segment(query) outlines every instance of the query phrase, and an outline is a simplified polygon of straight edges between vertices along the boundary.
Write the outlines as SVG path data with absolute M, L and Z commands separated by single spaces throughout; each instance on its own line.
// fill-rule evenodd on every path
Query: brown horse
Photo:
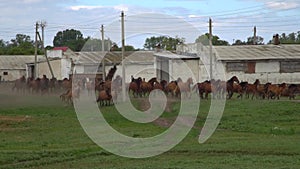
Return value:
M 178 81 L 178 88 L 179 90 L 175 92 L 185 93 L 185 96 L 189 98 L 191 98 L 191 85 L 193 85 L 193 80 L 192 78 L 188 78 L 186 82 Z
M 45 93 L 49 94 L 49 80 L 46 75 L 43 75 L 43 77 L 40 81 L 40 85 L 41 95 L 45 94 Z
M 286 87 L 286 83 L 283 83 L 279 85 L 272 84 L 268 86 L 267 93 L 268 99 L 272 98 L 271 99 L 277 98 L 278 99 L 279 99 L 282 93 Z
M 177 81 L 172 81 L 166 85 L 166 87 L 165 91 L 167 94 L 171 93 L 172 97 L 176 96 L 177 98 L 179 93 L 178 91 L 179 91 L 177 84 Z
M 106 106 L 111 105 L 112 97 L 112 96 L 109 90 L 101 90 L 98 95 L 97 102 L 101 103 L 100 104 L 100 106 Z
M 149 95 L 149 93 L 154 89 L 154 85 L 156 82 L 156 84 L 158 83 L 157 78 L 153 77 L 155 78 L 151 78 L 147 83 L 144 78 L 140 85 L 141 95 L 144 96 Z
M 288 87 L 283 90 L 281 95 L 284 96 L 285 96 L 289 97 L 290 101 L 291 99 L 295 99 L 295 98 L 297 91 L 297 85 L 295 84 L 290 84 Z
M 252 94 L 251 100 L 252 99 L 253 101 L 254 96 L 257 92 L 257 88 L 260 83 L 259 79 L 256 79 L 254 83 L 252 84 L 248 84 L 247 82 L 245 89 L 246 93 L 246 97 L 249 99 L 250 98 L 250 94 Z
M 41 80 L 42 79 L 38 78 L 34 80 L 33 78 L 29 78 L 31 79 L 28 79 L 27 84 L 28 82 L 28 88 L 30 92 L 31 90 L 31 93 L 35 93 L 37 94 L 40 90 L 40 82 Z
M 12 88 L 13 92 L 15 90 L 18 92 L 20 92 L 24 94 L 25 93 L 26 85 L 26 80 L 25 76 L 20 77 L 19 79 L 15 80 L 14 84 Z
M 234 82 L 239 83 L 239 81 L 237 77 L 235 76 L 233 76 L 233 77 L 229 79 L 226 83 L 227 95 L 228 93 L 227 98 L 230 99 L 231 99 L 233 95 L 234 91 Z
M 198 93 L 201 99 L 208 99 L 208 94 L 212 92 L 211 85 L 210 81 L 206 80 L 206 81 L 199 83 L 196 84 L 193 88 L 193 90 L 196 89 L 198 90 Z M 203 97 L 203 95 L 205 92 L 205 97 Z
M 131 81 L 129 85 L 129 92 L 132 91 L 134 97 L 139 97 L 137 96 L 141 94 L 140 85 L 142 81 L 141 77 L 140 77 L 136 79 L 132 76 L 131 77 Z

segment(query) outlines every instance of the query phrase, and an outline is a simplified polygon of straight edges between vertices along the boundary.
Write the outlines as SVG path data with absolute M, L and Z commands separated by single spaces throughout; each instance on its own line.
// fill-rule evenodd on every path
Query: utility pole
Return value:
M 256 43 L 257 39 L 256 32 L 256 26 L 254 26 L 254 32 L 253 45 L 254 45 L 258 44 Z
M 103 56 L 102 63 L 102 78 L 104 82 L 105 78 L 105 64 L 104 57 L 105 59 L 104 50 L 105 52 L 104 46 L 105 48 L 104 42 L 105 44 L 104 35 L 104 27 L 105 26 L 101 25 L 101 29 L 102 41 L 102 52 Z
M 124 103 L 126 100 L 126 96 L 125 81 L 125 64 L 124 66 L 125 62 L 124 56 L 125 50 L 125 38 L 124 23 L 124 11 L 122 11 L 121 14 L 121 31 L 122 29 L 121 33 L 122 49 L 122 99 Z
M 50 71 L 52 78 L 54 78 L 54 74 L 48 58 L 47 56 L 47 52 L 45 46 L 44 47 L 45 42 L 44 37 L 44 29 L 46 25 L 46 23 L 45 22 L 41 22 L 42 33 L 42 37 L 41 42 L 42 40 L 42 49 L 44 52 L 45 57 Z
M 35 55 L 34 70 L 34 79 L 37 78 L 37 57 L 38 43 L 38 29 L 39 25 L 37 21 L 35 27 Z
M 212 55 L 212 21 L 210 17 L 209 20 L 209 46 L 210 60 L 210 79 L 213 79 L 213 72 L 212 74 L 213 68 L 212 63 L 213 65 L 212 60 L 213 60 Z

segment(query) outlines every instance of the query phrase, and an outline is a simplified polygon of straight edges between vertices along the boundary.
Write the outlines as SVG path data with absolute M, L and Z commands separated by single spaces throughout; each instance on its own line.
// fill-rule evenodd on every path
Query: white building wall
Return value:
M 63 51 L 61 50 L 47 50 L 47 54 L 48 58 L 62 58 L 63 54 Z
M 258 73 L 273 72 L 274 72 L 278 73 L 280 70 L 280 63 L 278 62 L 272 61 L 274 62 L 270 61 L 272 62 L 256 62 L 255 72 Z
M 76 65 L 74 70 L 76 73 L 77 74 L 84 74 L 85 73 L 84 70 L 84 65 Z
M 18 71 L 17 69 L 15 70 L 1 69 L 0 71 L 1 81 L 13 81 L 20 78 L 21 76 L 25 76 L 26 78 L 26 72 L 25 68 L 24 70 L 19 69 Z M 7 72 L 7 75 L 4 75 L 4 72 Z
M 72 67 L 71 69 L 72 64 L 70 59 L 61 59 L 61 79 L 68 78 L 69 78 L 69 75 L 71 72 Z
M 170 76 L 170 81 L 175 80 L 180 77 L 183 81 L 185 81 L 189 78 L 192 77 L 194 82 L 198 82 L 199 80 L 199 61 L 197 60 L 172 60 L 170 63 L 170 70 L 172 77 Z

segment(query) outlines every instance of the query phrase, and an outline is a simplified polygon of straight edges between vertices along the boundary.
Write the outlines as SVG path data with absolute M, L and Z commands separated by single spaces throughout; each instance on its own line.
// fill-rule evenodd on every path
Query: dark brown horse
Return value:
M 138 95 L 141 95 L 141 91 L 140 87 L 142 80 L 141 76 L 140 78 L 139 76 L 136 80 L 132 75 L 131 77 L 131 81 L 129 85 L 129 92 L 131 91 L 134 97 L 138 97 Z
M 18 92 L 20 92 L 24 94 L 25 93 L 26 85 L 26 80 L 25 76 L 20 77 L 19 79 L 15 80 L 14 84 L 12 88 L 13 92 L 15 90 Z
M 230 99 L 231 99 L 233 95 L 234 91 L 234 82 L 239 83 L 239 81 L 237 77 L 235 76 L 233 76 L 233 77 L 229 79 L 226 83 L 227 95 L 228 93 L 227 98 Z
M 42 95 L 47 93 L 48 95 L 49 93 L 49 80 L 46 75 L 43 75 L 43 77 L 40 81 L 40 87 L 41 93 Z
M 257 88 L 260 83 L 259 79 L 256 79 L 254 83 L 252 84 L 247 84 L 246 87 L 246 97 L 249 98 L 250 98 L 250 94 L 252 94 L 251 100 L 252 98 L 252 101 L 254 97 L 257 92 Z
M 278 99 L 279 99 L 282 93 L 286 87 L 286 83 L 281 83 L 283 84 L 275 85 L 277 84 L 272 84 L 268 86 L 267 93 L 268 99 L 272 98 L 271 99 L 277 98 Z
M 97 102 L 101 103 L 100 104 L 100 106 L 106 106 L 111 105 L 112 97 L 112 96 L 109 90 L 105 89 L 107 90 L 104 90 L 100 91 L 98 95 Z
M 193 80 L 192 78 L 188 78 L 186 82 L 178 81 L 178 89 L 180 89 L 175 92 L 185 93 L 185 95 L 187 98 L 191 98 L 191 85 L 193 85 Z
M 284 89 L 281 95 L 284 96 L 285 96 L 289 97 L 290 101 L 292 99 L 295 99 L 296 94 L 298 89 L 297 90 L 297 85 L 295 84 L 291 84 L 286 88 Z

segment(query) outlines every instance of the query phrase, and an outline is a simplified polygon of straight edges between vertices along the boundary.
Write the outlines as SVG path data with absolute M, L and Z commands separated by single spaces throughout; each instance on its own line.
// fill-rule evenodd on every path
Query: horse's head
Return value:
M 234 76 L 230 79 L 234 82 L 240 83 L 239 82 L 239 78 L 238 80 L 237 76 Z
M 284 88 L 286 87 L 286 83 L 283 83 L 278 86 Z
M 187 82 L 189 83 L 187 84 L 193 84 L 193 79 L 192 78 L 188 78 Z
M 259 79 L 256 79 L 254 83 L 254 85 L 259 85 L 260 83 Z
M 176 81 L 178 82 L 176 83 L 181 82 L 182 82 L 182 79 L 179 77 Z

